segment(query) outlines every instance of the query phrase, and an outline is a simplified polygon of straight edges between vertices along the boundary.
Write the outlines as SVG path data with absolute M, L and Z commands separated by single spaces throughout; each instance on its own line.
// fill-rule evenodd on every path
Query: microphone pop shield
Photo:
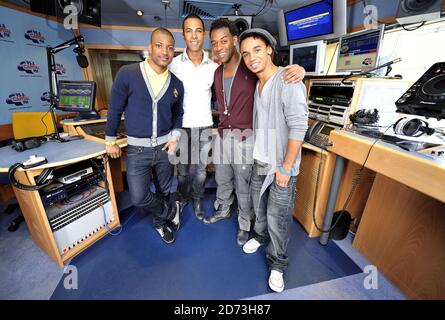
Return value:
M 89 64 L 87 59 L 86 56 L 80 53 L 78 53 L 76 57 L 77 62 L 80 67 L 83 68 L 87 68 Z

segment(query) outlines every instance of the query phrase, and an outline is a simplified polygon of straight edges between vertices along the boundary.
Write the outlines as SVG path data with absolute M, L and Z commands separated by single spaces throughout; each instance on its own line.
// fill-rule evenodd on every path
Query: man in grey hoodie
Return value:
M 253 117 L 254 141 L 254 149 L 253 153 L 254 163 L 251 181 L 251 193 L 255 216 L 255 224 L 254 229 L 256 236 L 248 241 L 243 247 L 244 253 L 254 253 L 260 246 L 269 242 L 266 251 L 267 262 L 270 270 L 269 283 L 270 288 L 278 293 L 284 290 L 284 284 L 283 273 L 288 264 L 287 247 L 290 236 L 289 231 L 296 190 L 296 176 L 298 175 L 301 158 L 301 148 L 307 127 L 308 115 L 305 86 L 301 83 L 284 85 L 280 79 L 284 69 L 273 64 L 272 56 L 276 41 L 270 33 L 265 30 L 255 28 L 244 31 L 240 36 L 240 50 L 247 68 L 256 74 L 259 79 L 255 92 Z

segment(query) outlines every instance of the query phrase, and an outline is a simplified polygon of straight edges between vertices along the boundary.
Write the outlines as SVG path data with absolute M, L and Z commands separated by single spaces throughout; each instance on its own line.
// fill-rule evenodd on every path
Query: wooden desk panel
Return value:
M 445 203 L 433 199 L 419 192 L 382 175 L 378 174 L 376 178 L 359 226 L 353 246 L 366 257 L 397 286 L 411 298 L 416 299 L 445 299 Z
M 445 163 L 393 148 L 386 144 L 379 142 L 373 146 L 365 166 L 373 171 L 377 172 L 353 245 L 359 251 L 399 288 L 412 299 L 445 299 L 445 191 L 444 187 L 445 175 Z M 329 149 L 336 154 L 359 164 L 363 164 L 374 140 L 346 132 L 332 131 L 329 138 L 334 145 Z

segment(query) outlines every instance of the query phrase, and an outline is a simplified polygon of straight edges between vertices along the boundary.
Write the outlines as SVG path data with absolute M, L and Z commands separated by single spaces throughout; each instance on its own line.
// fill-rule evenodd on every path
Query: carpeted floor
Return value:
M 152 226 L 151 218 L 135 208 L 128 209 L 120 213 L 121 221 L 124 225 L 122 232 L 117 236 L 107 236 L 72 260 L 71 264 L 77 268 L 78 289 L 65 289 L 64 280 L 69 274 L 63 276 L 51 298 L 56 299 L 177 299 L 242 299 L 270 293 L 267 283 L 269 272 L 265 263 L 264 247 L 251 255 L 244 254 L 235 241 L 237 227 L 235 215 L 229 220 L 221 221 L 213 225 L 206 225 L 196 219 L 190 205 L 184 209 L 181 228 L 176 235 L 176 241 L 170 245 L 164 244 Z M 327 246 L 321 246 L 316 238 L 311 240 L 297 222 L 293 221 L 291 229 L 291 239 L 288 247 L 289 257 L 289 266 L 285 274 L 286 289 L 294 288 L 342 277 L 361 272 L 360 268 L 331 240 Z M 215 194 L 206 195 L 205 204 L 207 214 L 211 213 Z

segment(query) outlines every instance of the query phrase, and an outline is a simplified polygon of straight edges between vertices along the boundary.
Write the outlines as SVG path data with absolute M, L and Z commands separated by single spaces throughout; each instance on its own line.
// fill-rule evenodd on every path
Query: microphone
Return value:
M 82 39 L 77 42 L 76 46 L 73 51 L 77 54 L 76 58 L 78 65 L 82 68 L 87 68 L 89 64 L 87 59 L 85 55 L 83 54 L 85 51 L 84 47 L 83 46 L 83 39 Z

